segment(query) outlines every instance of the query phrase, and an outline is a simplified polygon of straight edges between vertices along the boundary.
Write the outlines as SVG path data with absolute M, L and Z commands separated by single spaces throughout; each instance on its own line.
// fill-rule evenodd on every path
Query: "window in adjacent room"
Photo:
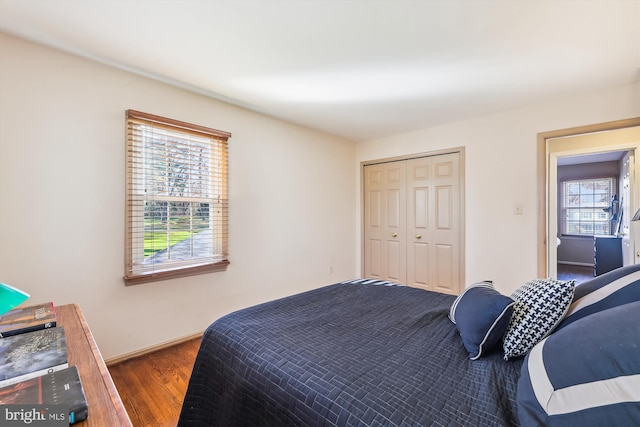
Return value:
M 225 270 L 228 263 L 228 205 L 227 186 L 228 158 L 227 154 L 229 133 L 136 111 L 128 110 L 126 117 L 127 158 L 126 173 L 126 257 L 125 282 L 132 284 L 215 271 Z
M 562 198 L 561 202 L 562 210 L 562 235 L 579 235 L 583 236 L 610 235 L 616 219 L 612 216 L 610 207 L 615 191 L 615 178 L 599 178 L 597 179 L 587 179 L 564 181 L 562 185 Z

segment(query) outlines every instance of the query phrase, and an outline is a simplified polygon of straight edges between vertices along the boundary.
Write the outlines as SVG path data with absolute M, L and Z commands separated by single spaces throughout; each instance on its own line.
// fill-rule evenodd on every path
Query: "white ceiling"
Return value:
M 638 81 L 640 74 L 640 0 L 509 1 L 505 0 L 365 0 L 211 1 L 201 0 L 0 0 L 0 31 L 67 51 L 173 84 L 256 111 L 354 140 L 369 139 L 433 126 Z
M 582 164 L 599 163 L 601 162 L 618 161 L 626 154 L 626 151 L 614 151 L 610 152 L 605 152 L 601 153 L 572 156 L 558 157 L 557 160 L 557 165 L 560 166 Z

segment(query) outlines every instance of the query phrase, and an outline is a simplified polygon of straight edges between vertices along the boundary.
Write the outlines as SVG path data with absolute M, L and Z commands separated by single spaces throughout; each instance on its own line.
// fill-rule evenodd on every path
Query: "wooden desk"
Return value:
M 64 326 L 67 345 L 69 367 L 76 364 L 88 403 L 88 416 L 87 420 L 74 424 L 74 426 L 109 426 L 126 427 L 132 425 L 107 368 L 79 306 L 75 304 L 56 306 L 57 326 Z

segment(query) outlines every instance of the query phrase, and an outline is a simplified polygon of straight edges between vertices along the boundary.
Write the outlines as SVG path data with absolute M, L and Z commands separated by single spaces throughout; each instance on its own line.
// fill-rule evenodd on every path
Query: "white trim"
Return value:
M 571 413 L 595 407 L 627 402 L 640 402 L 640 374 L 623 376 L 580 384 L 555 390 L 548 377 L 543 358 L 543 349 L 546 338 L 532 349 L 529 356 L 528 366 L 530 381 L 537 400 L 544 411 L 550 416 Z
M 487 280 L 475 283 L 470 286 L 463 291 L 455 300 L 450 308 L 449 313 L 449 319 L 456 325 L 455 315 L 458 303 L 462 300 L 463 296 L 471 289 L 479 287 L 484 287 L 494 289 L 493 282 L 492 280 Z
M 471 360 L 476 360 L 480 358 L 483 354 L 485 344 L 491 334 L 496 326 L 502 319 L 506 312 L 515 305 L 515 301 L 505 307 L 501 313 L 496 318 L 484 336 L 482 341 L 478 347 L 478 351 L 477 355 L 471 358 Z
M 571 413 L 595 407 L 627 402 L 640 402 L 640 374 L 635 375 L 621 376 L 609 379 L 580 384 L 558 390 L 553 393 L 549 402 L 547 413 L 550 415 L 555 415 Z
M 567 317 L 578 311 L 602 300 L 617 291 L 623 288 L 632 282 L 640 280 L 640 271 L 636 271 L 636 272 L 626 275 L 610 283 L 595 291 L 588 294 L 572 303 L 567 314 Z
M 545 338 L 536 345 L 530 352 L 527 368 L 529 371 L 529 378 L 535 395 L 538 402 L 545 412 L 547 412 L 547 407 L 552 395 L 553 395 L 554 389 L 547 375 L 543 360 L 542 352 L 547 339 Z
M 546 229 L 539 232 L 544 232 L 545 240 L 542 244 L 546 253 L 546 272 L 540 273 L 550 277 L 557 277 L 557 246 L 548 242 L 556 242 L 557 232 L 557 161 L 559 157 L 615 151 L 628 151 L 633 153 L 635 161 L 630 164 L 631 183 L 630 192 L 630 200 L 631 212 L 635 212 L 639 205 L 640 197 L 640 186 L 636 185 L 635 171 L 639 169 L 636 164 L 640 160 L 640 156 L 635 156 L 635 150 L 640 150 L 640 143 L 637 139 L 638 127 L 636 118 L 617 122 L 604 123 L 559 131 L 550 133 L 538 134 L 539 138 L 544 138 L 544 168 L 539 171 L 545 175 L 543 207 L 547 209 L 539 213 L 546 218 L 545 224 Z M 634 227 L 637 229 L 630 236 L 631 253 L 635 254 L 640 244 L 640 227 Z

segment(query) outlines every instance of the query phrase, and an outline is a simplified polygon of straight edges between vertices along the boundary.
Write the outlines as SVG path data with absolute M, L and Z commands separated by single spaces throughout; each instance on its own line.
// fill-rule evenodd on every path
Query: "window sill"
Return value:
M 172 279 L 216 272 L 226 271 L 227 267 L 230 263 L 228 260 L 224 260 L 211 264 L 200 266 L 180 269 L 155 273 L 136 276 L 126 276 L 123 278 L 126 286 L 134 285 Z

